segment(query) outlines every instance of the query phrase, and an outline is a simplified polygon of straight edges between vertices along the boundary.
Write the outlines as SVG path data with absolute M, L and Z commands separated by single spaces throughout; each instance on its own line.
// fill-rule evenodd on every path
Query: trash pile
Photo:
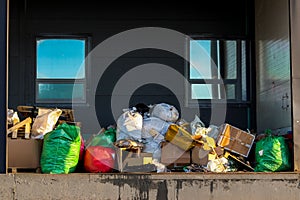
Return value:
M 23 116 L 24 120 L 20 120 L 17 113 L 12 110 L 8 110 L 8 148 L 28 148 L 36 151 L 34 164 L 26 162 L 25 154 L 21 163 L 16 164 L 17 160 L 13 160 L 14 155 L 10 155 L 9 164 L 11 168 L 18 166 L 34 168 L 40 167 L 42 173 L 65 174 L 73 172 L 105 173 L 124 172 L 173 172 L 178 171 L 190 173 L 195 172 L 225 172 L 248 171 L 258 172 L 263 171 L 286 171 L 291 170 L 291 146 L 287 143 L 288 137 L 274 135 L 269 129 L 264 134 L 256 135 L 238 128 L 227 123 L 218 126 L 211 124 L 206 126 L 196 114 L 193 121 L 189 122 L 182 118 L 175 106 L 165 103 L 158 103 L 153 106 L 140 103 L 130 108 L 126 108 L 117 120 L 116 124 L 102 129 L 96 134 L 92 135 L 88 140 L 84 140 L 80 128 L 80 123 L 74 121 L 72 110 L 62 109 L 37 108 L 21 106 L 18 110 Z M 254 161 L 249 159 L 250 151 L 255 153 Z M 21 137 L 21 140 L 14 140 Z M 24 132 L 24 136 L 19 134 Z

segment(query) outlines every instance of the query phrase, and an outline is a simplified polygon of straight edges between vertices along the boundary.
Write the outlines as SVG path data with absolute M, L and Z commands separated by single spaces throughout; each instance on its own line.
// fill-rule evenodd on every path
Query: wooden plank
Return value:
M 31 128 L 31 127 L 30 123 L 26 123 L 25 128 L 25 139 L 29 139 Z
M 14 130 L 12 133 L 12 138 L 15 138 L 13 139 L 17 138 L 18 132 L 18 130 Z
M 26 125 L 26 124 L 30 124 L 32 123 L 32 119 L 29 117 L 24 120 L 18 123 L 12 127 L 7 130 L 7 134 L 9 134 L 13 132 Z

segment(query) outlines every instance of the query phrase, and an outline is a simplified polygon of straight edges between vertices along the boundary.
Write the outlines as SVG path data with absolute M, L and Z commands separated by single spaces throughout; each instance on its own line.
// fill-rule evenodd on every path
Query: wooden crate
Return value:
M 231 152 L 236 153 L 244 157 L 248 157 L 250 151 L 254 141 L 255 137 L 255 136 L 247 132 L 228 124 L 224 124 L 220 126 L 220 133 L 217 144 L 227 150 Z

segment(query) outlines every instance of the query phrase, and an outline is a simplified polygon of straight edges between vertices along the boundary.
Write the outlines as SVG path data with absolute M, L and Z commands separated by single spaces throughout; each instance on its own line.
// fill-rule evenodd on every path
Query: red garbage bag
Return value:
M 100 172 L 105 173 L 112 172 L 115 162 L 115 150 L 111 148 L 100 146 L 88 146 L 86 150 L 84 156 L 84 167 L 85 171 L 94 173 L 98 173 Z

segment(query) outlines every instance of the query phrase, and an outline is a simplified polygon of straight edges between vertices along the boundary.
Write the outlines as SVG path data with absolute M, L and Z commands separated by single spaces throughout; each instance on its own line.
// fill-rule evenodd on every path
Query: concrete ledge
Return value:
M 216 173 L 165 173 L 159 174 L 153 173 L 136 173 L 128 174 L 124 173 L 112 174 L 91 174 L 87 173 L 61 174 L 51 174 L 20 173 L 16 174 L 6 174 L 0 175 L 0 199 L 66 199 L 70 199 L 74 200 L 79 199 L 182 199 L 186 200 L 199 199 L 229 199 L 233 200 L 238 199 L 248 200 L 259 199 L 265 199 L 280 200 L 284 199 L 299 200 L 300 194 L 300 173 L 224 173 L 220 174 Z

